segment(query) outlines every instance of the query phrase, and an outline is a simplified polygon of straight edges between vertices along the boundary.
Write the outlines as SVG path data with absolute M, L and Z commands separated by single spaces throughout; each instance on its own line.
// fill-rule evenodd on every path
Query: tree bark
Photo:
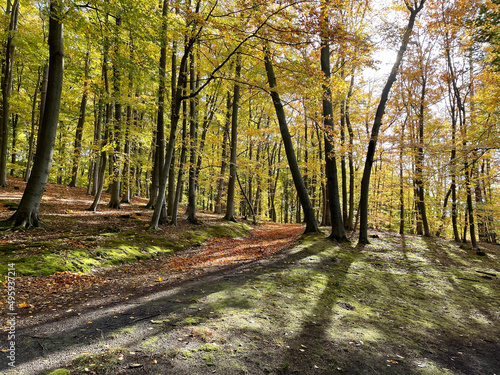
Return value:
M 50 0 L 49 36 L 48 40 L 49 48 L 49 68 L 46 106 L 40 128 L 40 136 L 38 140 L 37 151 L 32 172 L 17 211 L 10 219 L 14 226 L 35 227 L 40 226 L 39 208 L 46 184 L 48 179 L 53 153 L 59 115 L 63 76 L 64 64 L 63 27 L 62 19 L 60 18 L 63 13 L 62 4 L 59 0 Z

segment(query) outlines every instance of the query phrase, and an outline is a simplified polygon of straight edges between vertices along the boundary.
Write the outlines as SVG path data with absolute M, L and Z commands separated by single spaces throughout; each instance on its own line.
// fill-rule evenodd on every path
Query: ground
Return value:
M 499 246 L 482 244 L 487 256 L 480 256 L 448 240 L 377 232 L 370 245 L 338 244 L 327 240 L 323 234 L 302 236 L 303 225 L 226 223 L 216 216 L 200 211 L 203 225 L 189 225 L 182 219 L 178 228 L 165 227 L 160 231 L 150 231 L 147 226 L 151 212 L 144 208 L 145 200 L 135 200 L 120 211 L 106 209 L 106 195 L 98 213 L 87 212 L 91 197 L 83 190 L 50 184 L 41 209 L 47 227 L 36 230 L 6 230 L 0 233 L 0 268 L 4 280 L 13 262 L 16 270 L 15 325 L 7 321 L 9 310 L 6 280 L 0 306 L 3 331 L 15 330 L 16 368 L 8 367 L 9 344 L 6 331 L 0 342 L 0 372 L 17 374 L 368 374 L 500 374 L 500 283 L 497 276 L 500 268 Z M 10 180 L 10 186 L 0 190 L 0 218 L 7 219 L 20 198 L 24 185 L 20 180 Z

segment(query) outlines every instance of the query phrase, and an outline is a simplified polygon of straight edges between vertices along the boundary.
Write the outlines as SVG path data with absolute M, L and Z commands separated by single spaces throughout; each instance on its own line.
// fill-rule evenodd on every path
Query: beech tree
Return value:
M 44 112 L 39 133 L 36 156 L 34 160 L 33 168 L 18 209 L 9 220 L 15 226 L 36 227 L 41 225 L 39 209 L 44 190 L 49 176 L 59 115 L 62 88 L 64 64 L 63 21 L 64 13 L 61 0 L 51 0 L 49 6 L 49 34 L 48 38 L 49 52 L 49 62 L 47 96 Z
M 363 176 L 361 183 L 360 201 L 359 205 L 360 217 L 359 242 L 363 244 L 369 243 L 368 238 L 368 205 L 370 186 L 370 179 L 375 152 L 380 129 L 385 111 L 386 106 L 392 86 L 396 80 L 397 74 L 405 52 L 418 14 L 423 8 L 426 0 L 412 0 L 414 1 L 405 0 L 405 4 L 410 13 L 410 15 L 396 59 L 386 83 L 383 89 L 377 109 L 372 129 L 365 161 Z

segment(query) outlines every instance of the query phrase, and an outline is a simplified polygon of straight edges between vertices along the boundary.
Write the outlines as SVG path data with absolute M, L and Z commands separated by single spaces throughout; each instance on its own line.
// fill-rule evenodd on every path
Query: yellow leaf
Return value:
M 159 283 L 160 282 L 162 281 L 160 276 L 158 279 Z
M 30 306 L 25 302 L 22 303 L 17 306 L 20 308 L 26 308 Z

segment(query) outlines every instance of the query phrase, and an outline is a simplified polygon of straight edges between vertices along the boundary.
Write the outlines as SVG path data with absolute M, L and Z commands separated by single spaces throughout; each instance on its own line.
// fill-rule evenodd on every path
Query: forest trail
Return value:
M 159 231 L 148 231 L 147 224 L 151 212 L 143 208 L 144 201 L 137 200 L 120 210 L 109 210 L 103 205 L 96 214 L 85 211 L 90 199 L 83 190 L 49 184 L 43 208 L 48 226 L 34 231 L 3 231 L 0 245 L 3 264 L 16 255 L 16 267 L 23 272 L 49 272 L 45 277 L 22 276 L 16 279 L 16 371 L 7 372 L 5 339 L 0 344 L 0 373 L 9 375 L 56 374 L 132 375 L 153 374 L 191 375 L 212 373 L 232 375 L 239 374 L 417 374 L 492 375 L 500 366 L 499 350 L 500 324 L 500 255 L 498 246 L 484 244 L 487 256 L 479 257 L 448 240 L 379 232 L 369 245 L 337 244 L 326 239 L 326 235 L 302 235 L 303 225 L 266 223 L 256 227 L 241 223 L 229 224 L 206 212 L 199 212 L 203 225 L 190 225 L 181 219 L 177 228 L 166 226 Z M 9 206 L 18 202 L 22 190 L 12 184 L 1 192 L 0 217 L 7 218 Z M 100 266 L 86 273 L 71 272 L 42 266 L 74 267 L 78 255 Z M 6 298 L 2 295 L 1 316 L 6 317 Z
M 247 238 L 214 238 L 199 247 L 192 248 L 170 257 L 152 259 L 114 267 L 103 268 L 94 275 L 81 275 L 65 272 L 42 278 L 29 278 L 27 282 L 20 281 L 19 285 L 28 289 L 23 291 L 30 295 L 32 308 L 21 311 L 18 317 L 18 371 L 22 374 L 38 374 L 45 370 L 66 364 L 79 354 L 99 353 L 103 350 L 103 339 L 112 340 L 105 347 L 121 346 L 129 343 L 129 337 L 114 338 L 113 334 L 117 329 L 126 332 L 129 326 L 141 322 L 148 325 L 158 317 L 176 310 L 187 301 L 195 301 L 198 290 L 210 289 L 210 284 L 250 271 L 263 259 L 268 258 L 293 245 L 303 231 L 303 225 L 269 224 L 253 229 Z M 145 328 L 138 330 L 143 335 L 151 333 Z M 72 284 L 79 284 L 79 288 L 71 288 Z M 165 309 L 158 306 L 171 305 Z M 37 305 L 44 308 L 35 309 Z

